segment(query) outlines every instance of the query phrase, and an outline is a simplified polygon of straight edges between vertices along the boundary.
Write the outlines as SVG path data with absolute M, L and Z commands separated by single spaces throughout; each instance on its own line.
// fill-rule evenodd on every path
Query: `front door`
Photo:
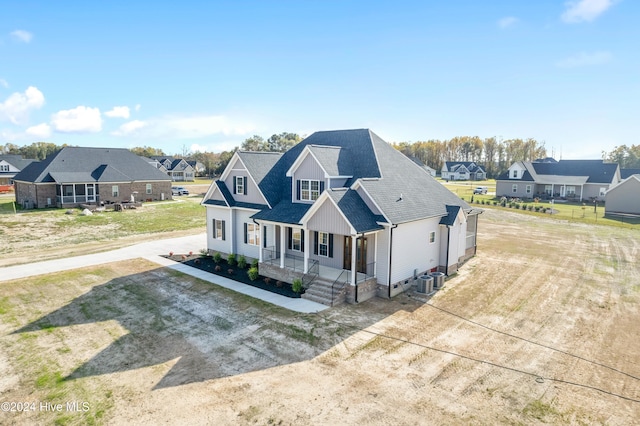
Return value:
M 367 260 L 367 239 L 363 237 L 356 238 L 356 268 L 357 272 L 362 273 L 366 273 Z M 343 269 L 351 270 L 352 240 L 350 236 L 344 236 L 344 252 Z

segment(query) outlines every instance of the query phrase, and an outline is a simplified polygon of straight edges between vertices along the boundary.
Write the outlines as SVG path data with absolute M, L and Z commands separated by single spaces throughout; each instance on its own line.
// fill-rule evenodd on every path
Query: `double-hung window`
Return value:
M 315 201 L 319 197 L 320 193 L 320 184 L 318 180 L 300 180 L 300 199 L 306 201 Z
M 226 221 L 222 220 L 213 219 L 213 237 L 214 239 L 225 240 L 225 222 Z
M 146 194 L 152 194 L 152 185 L 153 184 L 150 183 L 146 184 Z
M 253 223 L 245 223 L 245 244 L 260 246 L 260 225 Z
M 301 251 L 302 249 L 302 237 L 301 230 L 299 229 L 293 229 L 292 232 L 292 242 L 291 249 L 297 251 Z
M 318 232 L 318 255 L 326 257 L 328 257 L 329 253 L 329 234 L 325 232 Z
M 247 178 L 243 176 L 234 176 L 234 194 L 241 194 L 246 195 L 247 193 Z
M 119 189 L 118 185 L 112 185 L 112 197 L 118 197 L 119 195 Z

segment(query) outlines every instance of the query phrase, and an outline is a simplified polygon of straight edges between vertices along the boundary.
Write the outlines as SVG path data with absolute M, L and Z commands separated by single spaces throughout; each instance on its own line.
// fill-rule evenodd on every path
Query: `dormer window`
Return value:
M 518 178 L 518 170 L 516 169 L 517 170 L 513 170 L 512 173 L 512 178 Z
M 320 181 L 316 180 L 311 180 L 303 179 L 298 181 L 299 185 L 299 200 L 304 201 L 314 201 L 320 196 L 321 188 Z
M 234 176 L 234 194 L 241 194 L 245 195 L 247 194 L 246 189 L 247 191 L 247 178 L 242 176 Z

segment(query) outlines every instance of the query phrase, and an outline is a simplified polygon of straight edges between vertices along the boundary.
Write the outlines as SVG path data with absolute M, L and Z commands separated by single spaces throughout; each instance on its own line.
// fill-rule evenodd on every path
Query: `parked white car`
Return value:
M 181 186 L 175 186 L 173 187 L 172 188 L 172 195 L 189 195 L 189 191 L 185 188 Z
M 473 194 L 487 194 L 488 188 L 489 187 L 483 186 L 479 186 L 481 187 L 476 187 L 473 192 Z

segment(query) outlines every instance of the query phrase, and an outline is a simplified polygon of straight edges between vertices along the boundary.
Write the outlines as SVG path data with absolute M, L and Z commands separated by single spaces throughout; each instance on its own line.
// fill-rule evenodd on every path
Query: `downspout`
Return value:
M 397 228 L 397 224 L 390 227 L 389 248 L 389 258 L 388 279 L 388 294 L 389 300 L 391 297 L 391 277 L 392 255 L 392 245 L 393 233 L 393 229 Z
M 354 299 L 355 303 L 358 303 L 358 292 L 357 273 L 357 265 L 356 268 L 356 279 L 354 285 L 355 283 L 355 292 L 354 290 L 355 295 Z M 360 234 L 363 241 L 364 241 L 365 236 L 364 232 Z M 365 260 L 365 279 L 366 277 L 366 264 L 367 266 L 366 259 Z
M 448 277 L 448 266 L 450 247 L 450 226 L 447 225 L 447 247 L 446 252 L 445 269 L 445 273 Z

